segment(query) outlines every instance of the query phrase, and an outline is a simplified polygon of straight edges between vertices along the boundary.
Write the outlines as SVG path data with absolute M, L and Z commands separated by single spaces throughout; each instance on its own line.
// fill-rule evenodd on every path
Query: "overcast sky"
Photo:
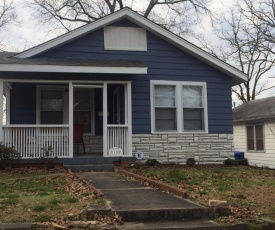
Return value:
M 10 26 L 9 31 L 5 32 L 1 32 L 0 39 L 4 39 L 5 43 L 7 44 L 6 48 L 10 51 L 16 51 L 18 52 L 44 42 L 56 36 L 53 32 L 51 35 L 47 34 L 48 30 L 40 26 L 37 21 L 32 19 L 31 10 L 24 5 L 27 0 L 15 0 L 16 10 L 17 14 L 19 18 L 20 24 L 19 26 Z M 229 0 L 225 1 L 219 0 L 213 0 L 210 7 L 213 11 L 222 12 L 226 10 L 227 8 L 231 6 L 234 0 Z M 206 19 L 203 23 L 203 27 L 197 27 L 196 32 L 202 32 L 211 35 L 211 25 L 210 21 Z M 148 3 L 148 0 L 140 0 L 135 2 L 135 8 L 142 7 L 146 3 Z
M 48 35 L 46 29 L 38 25 L 38 22 L 32 19 L 31 10 L 24 6 L 24 2 L 27 0 L 15 0 L 16 6 L 16 11 L 18 15 L 20 22 L 20 26 L 11 26 L 7 32 L 1 32 L 0 37 L 0 42 L 3 38 L 7 45 L 5 50 L 19 52 L 23 50 L 27 49 L 44 42 L 56 36 L 55 34 Z M 227 9 L 231 7 L 235 0 L 213 0 L 211 6 L 210 4 L 210 9 L 221 14 L 225 14 Z M 209 19 L 207 17 L 200 26 L 196 28 L 195 32 L 203 33 L 207 37 L 212 39 L 211 35 L 212 31 L 212 27 Z M 261 97 L 274 96 L 275 94 L 275 90 L 271 90 L 262 94 Z M 266 80 L 270 86 L 275 84 L 275 79 L 271 79 L 266 76 Z M 148 1 L 140 0 L 136 2 L 136 7 L 143 6 L 141 5 Z M 235 96 L 233 96 L 233 100 L 236 100 Z

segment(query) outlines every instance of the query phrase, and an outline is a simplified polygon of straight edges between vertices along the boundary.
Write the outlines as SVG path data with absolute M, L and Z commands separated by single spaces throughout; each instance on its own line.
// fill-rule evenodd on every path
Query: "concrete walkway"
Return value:
M 126 178 L 115 172 L 84 172 L 78 174 L 83 178 L 104 193 L 106 199 L 110 201 L 110 206 L 112 210 L 122 217 L 122 221 L 129 222 L 120 228 L 123 229 L 169 229 L 171 228 L 164 227 L 163 221 L 170 226 L 174 226 L 171 229 L 218 229 L 219 226 L 210 221 L 206 220 L 208 213 L 206 208 L 191 202 L 155 189 L 141 185 L 139 182 L 126 180 Z M 188 227 L 188 222 L 192 227 Z

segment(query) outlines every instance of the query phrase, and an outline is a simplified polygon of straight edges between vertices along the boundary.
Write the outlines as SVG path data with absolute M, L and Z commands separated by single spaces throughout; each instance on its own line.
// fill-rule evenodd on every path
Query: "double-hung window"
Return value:
M 263 125 L 259 124 L 260 125 L 248 125 L 247 128 L 247 149 L 251 151 L 264 151 L 264 138 L 263 129 Z
M 175 91 L 176 87 L 173 85 L 155 85 L 154 92 L 155 92 L 154 97 L 155 101 L 155 126 L 156 130 L 163 131 L 173 131 L 177 130 L 176 112 L 176 100 Z
M 53 88 L 46 87 L 42 87 L 42 86 L 38 88 L 38 99 L 37 104 L 38 102 L 37 110 L 38 108 L 38 113 L 37 120 L 38 118 L 38 123 L 43 124 L 63 124 L 64 122 L 64 89 L 61 87 L 51 87 Z
M 207 132 L 207 110 L 206 87 L 206 83 L 202 82 L 185 82 L 155 81 L 151 81 L 151 103 L 152 125 L 152 132 Z

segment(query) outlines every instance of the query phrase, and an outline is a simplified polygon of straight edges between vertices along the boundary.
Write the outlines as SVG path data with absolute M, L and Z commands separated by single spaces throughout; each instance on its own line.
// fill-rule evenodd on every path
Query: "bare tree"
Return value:
M 197 23 L 201 18 L 201 16 L 206 14 L 212 16 L 211 11 L 207 8 L 208 4 L 212 0 L 142 0 L 144 1 L 136 0 L 32 0 L 27 5 L 31 7 L 34 11 L 34 17 L 39 20 L 39 24 L 48 25 L 52 28 L 62 30 L 69 31 L 81 25 L 89 23 L 125 7 L 129 7 L 141 14 L 146 18 L 148 18 L 168 29 L 172 29 L 179 34 L 183 34 L 190 31 L 190 26 Z
M 0 3 L 0 32 L 6 31 L 8 30 L 10 25 L 17 23 L 17 16 L 15 12 L 14 0 L 1 0 Z M 4 42 L 4 38 L 1 38 L 0 36 L 0 51 L 4 49 L 5 47 Z
M 17 16 L 14 11 L 14 0 L 2 0 L 0 3 L 0 30 L 5 30 L 11 24 L 15 23 L 16 21 Z
M 241 5 L 237 5 L 230 11 L 230 15 L 219 21 L 219 27 L 215 29 L 215 33 L 219 39 L 223 42 L 221 47 L 211 46 L 203 40 L 200 40 L 202 47 L 203 48 L 213 55 L 220 58 L 238 68 L 248 76 L 248 81 L 232 88 L 232 90 L 243 103 L 253 100 L 263 92 L 272 88 L 275 86 L 268 86 L 267 81 L 264 81 L 266 74 L 274 67 L 275 63 L 274 56 L 272 52 L 274 49 L 274 44 L 263 40 L 262 33 L 259 25 L 249 23 L 244 11 L 242 10 Z
M 256 0 L 243 0 L 242 8 L 243 14 L 247 19 L 250 24 L 251 24 L 258 29 L 261 34 L 263 40 L 264 40 L 270 43 L 275 43 L 275 1 L 273 0 L 260 0 L 262 1 Z M 272 50 L 273 53 L 275 53 L 275 50 Z

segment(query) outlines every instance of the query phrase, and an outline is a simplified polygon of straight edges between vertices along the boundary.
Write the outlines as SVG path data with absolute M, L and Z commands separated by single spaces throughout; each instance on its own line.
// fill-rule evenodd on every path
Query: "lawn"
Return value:
M 170 166 L 163 166 L 159 166 L 143 167 L 131 169 L 132 172 L 162 181 L 187 191 L 190 200 L 204 205 L 208 205 L 208 201 L 212 199 L 219 200 L 226 200 L 233 213 L 231 216 L 217 219 L 218 221 L 223 222 L 248 221 L 251 219 L 257 220 L 261 217 L 266 217 L 274 221 L 275 221 L 275 170 L 241 166 L 237 167 L 213 166 L 199 166 L 191 167 L 174 165 Z
M 7 171 L 0 171 L 0 222 L 17 222 L 36 221 L 40 222 L 49 221 L 53 221 L 53 219 L 65 219 L 69 217 L 78 219 L 80 214 L 92 204 L 100 201 L 96 199 L 92 191 L 87 188 L 83 182 L 77 178 L 71 173 L 67 173 L 61 168 L 53 170 L 47 170 L 35 168 L 24 168 L 20 169 L 14 169 Z

